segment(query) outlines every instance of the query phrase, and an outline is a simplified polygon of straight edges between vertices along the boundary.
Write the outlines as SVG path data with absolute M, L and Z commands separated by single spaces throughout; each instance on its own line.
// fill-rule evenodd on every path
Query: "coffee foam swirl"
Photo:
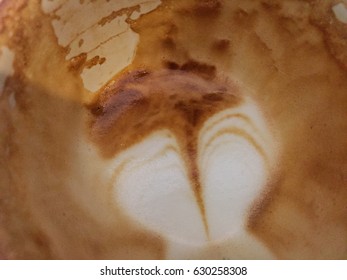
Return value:
M 111 191 L 115 205 L 119 205 L 130 219 L 148 229 L 176 242 L 199 245 L 229 239 L 246 228 L 248 217 L 255 200 L 258 199 L 276 162 L 276 150 L 273 139 L 261 113 L 255 104 L 240 89 L 238 85 L 225 79 L 207 79 L 198 74 L 179 70 L 162 70 L 156 72 L 138 71 L 132 72 L 107 86 L 94 103 L 89 107 L 92 113 L 91 128 L 91 136 L 103 155 L 110 160 L 110 169 L 114 171 L 112 178 Z

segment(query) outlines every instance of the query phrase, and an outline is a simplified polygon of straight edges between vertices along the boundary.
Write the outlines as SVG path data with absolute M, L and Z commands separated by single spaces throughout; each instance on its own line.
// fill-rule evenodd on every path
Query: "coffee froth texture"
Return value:
M 91 136 L 106 157 L 114 159 L 112 166 L 115 171 L 112 184 L 115 201 L 145 226 L 157 228 L 162 234 L 193 244 L 228 238 L 235 231 L 241 229 L 251 205 L 266 183 L 267 176 L 273 167 L 275 145 L 257 108 L 241 93 L 236 85 L 230 82 L 221 82 L 209 80 L 184 70 L 163 70 L 162 72 L 150 73 L 143 70 L 128 74 L 117 82 L 107 86 L 99 98 L 90 108 L 93 115 L 91 127 Z
M 342 259 L 347 257 L 347 193 L 346 189 L 347 159 L 347 69 L 345 9 L 342 1 L 220 1 L 216 0 L 192 1 L 74 1 L 70 0 L 16 1 L 3 0 L 0 4 L 0 91 L 0 257 L 12 259 L 170 259 L 271 259 Z

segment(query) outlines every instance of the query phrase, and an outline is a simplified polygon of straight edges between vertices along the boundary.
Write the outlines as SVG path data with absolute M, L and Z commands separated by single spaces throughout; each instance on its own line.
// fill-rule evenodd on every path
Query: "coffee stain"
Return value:
M 347 76 L 346 27 L 331 13 L 332 1 L 254 1 L 236 0 L 230 1 L 166 1 L 155 11 L 131 23 L 131 29 L 141 36 L 134 61 L 97 94 L 91 102 L 84 89 L 79 76 L 83 58 L 72 67 L 65 60 L 66 50 L 59 48 L 48 17 L 43 15 L 35 1 L 20 1 L 22 9 L 16 8 L 19 1 L 2 1 L 0 9 L 1 25 L 1 43 L 6 42 L 16 55 L 14 77 L 7 80 L 0 104 L 2 111 L 0 130 L 1 140 L 0 158 L 1 218 L 0 235 L 4 238 L 0 246 L 10 258 L 165 258 L 165 240 L 124 221 L 113 227 L 105 226 L 91 217 L 64 188 L 66 181 L 58 178 L 78 177 L 67 163 L 74 162 L 74 136 L 81 128 L 85 129 L 84 105 L 88 103 L 90 136 L 104 158 L 110 158 L 141 140 L 150 131 L 171 126 L 180 141 L 187 166 L 195 166 L 189 159 L 194 157 L 194 134 L 209 116 L 225 108 L 242 103 L 242 92 L 248 92 L 256 101 L 271 123 L 280 140 L 283 151 L 279 165 L 280 174 L 270 180 L 269 184 L 250 210 L 247 229 L 272 251 L 278 259 L 341 259 L 347 256 L 347 195 L 346 184 L 347 164 L 346 143 L 347 135 Z M 209 71 L 182 69 L 182 65 L 191 61 L 208 66 Z M 17 109 L 10 111 L 6 99 L 14 89 L 16 93 Z M 235 87 L 225 82 L 223 75 L 230 81 L 241 81 L 238 93 L 234 95 Z M 200 176 L 192 168 L 191 181 Z M 65 211 L 69 214 L 64 217 L 56 214 Z M 196 194 L 200 193 L 200 187 L 195 185 Z M 153 88 L 158 84 L 162 91 Z M 172 124 L 172 119 L 177 119 L 177 124 Z M 41 49 L 49 51 L 42 55 Z M 54 116 L 54 121 L 46 116 Z
M 116 18 L 120 16 L 125 15 L 128 17 L 126 18 L 130 18 L 131 14 L 136 11 L 139 12 L 140 12 L 140 5 L 135 5 L 135 6 L 128 8 L 124 8 L 117 11 L 112 11 L 112 13 L 98 21 L 97 25 L 98 24 L 102 26 L 108 23 L 109 23 Z
M 87 53 L 81 53 L 81 54 L 77 56 L 72 58 L 70 61 L 70 63 L 69 68 L 76 72 L 76 71 L 81 72 L 83 71 L 83 68 L 86 63 L 87 59 Z
M 81 57 L 82 62 L 76 62 L 75 67 L 65 60 L 65 50 L 57 45 L 55 36 L 50 24 L 50 18 L 42 14 L 39 3 L 28 0 L 26 7 L 17 11 L 20 21 L 8 21 L 6 33 L 2 33 L 0 41 L 4 41 L 15 54 L 14 66 L 14 74 L 6 79 L 3 94 L 0 98 L 1 121 L 0 128 L 0 235 L 0 255 L 11 259 L 164 259 L 164 245 L 161 238 L 127 221 L 121 214 L 116 212 L 112 217 L 117 222 L 110 225 L 106 222 L 105 213 L 98 210 L 98 217 L 94 217 L 80 205 L 80 200 L 84 195 L 83 189 L 78 190 L 73 182 L 79 182 L 86 187 L 105 183 L 94 178 L 84 185 L 85 175 L 76 177 L 72 174 L 79 174 L 80 163 L 76 161 L 78 156 L 76 146 L 82 143 L 77 140 L 84 135 L 85 117 L 84 101 L 88 96 L 79 77 L 80 64 L 84 63 L 85 55 Z M 12 110 L 8 104 L 8 97 L 15 93 L 17 106 Z M 17 4 L 12 1 L 7 9 L 14 8 Z M 0 8 L 0 14 L 9 12 Z M 55 69 L 54 74 L 48 69 Z M 98 62 L 103 63 L 101 57 Z M 77 197 L 73 191 L 78 192 Z
M 347 196 L 342 187 L 341 176 L 333 176 L 345 169 L 347 158 L 343 151 L 346 128 L 343 120 L 346 115 L 346 99 L 342 93 L 346 86 L 346 72 L 335 64 L 343 64 L 343 58 L 346 53 L 343 47 L 346 42 L 341 25 L 323 25 L 331 31 L 322 30 L 322 25 L 330 20 L 331 14 L 327 9 L 323 14 L 317 1 L 287 2 L 260 1 L 256 3 L 247 1 L 222 2 L 223 8 L 212 18 L 208 16 L 209 24 L 202 24 L 206 19 L 205 15 L 194 12 L 194 1 L 176 2 L 166 1 L 156 12 L 133 23 L 132 27 L 141 37 L 133 64 L 129 67 L 129 71 L 146 66 L 149 71 L 161 71 L 163 66 L 172 71 L 182 71 L 182 66 L 189 61 L 198 61 L 198 63 L 215 67 L 211 80 L 222 73 L 242 81 L 241 92 L 249 87 L 251 93 L 268 117 L 281 140 L 285 155 L 281 159 L 280 165 L 281 174 L 269 179 L 269 184 L 250 210 L 248 230 L 265 243 L 278 258 L 339 258 L 345 256 L 347 249 L 345 245 L 346 228 L 344 204 Z M 315 201 L 327 206 L 330 210 L 319 207 L 320 215 L 302 215 L 297 212 L 307 200 Z M 324 174 L 339 186 L 339 198 L 332 192 L 323 191 L 324 187 L 333 183 L 321 182 L 317 177 L 317 173 Z M 334 166 L 330 170 L 321 166 L 319 170 L 315 169 L 314 158 L 321 157 Z M 335 245 L 322 251 L 321 244 L 327 240 Z M 185 124 L 195 120 L 193 106 L 188 104 L 192 111 Z M 334 148 L 335 152 L 324 153 L 325 143 Z M 316 225 L 327 225 L 326 229 L 318 235 Z M 334 218 L 335 227 L 321 215 Z M 330 204 L 328 197 L 334 198 L 336 208 Z M 319 188 L 326 197 L 315 191 L 313 185 Z M 306 213 L 314 213 L 313 209 L 305 208 Z M 153 54 L 152 49 L 156 49 L 160 56 Z M 309 93 L 315 93 L 314 101 L 310 97 Z M 334 102 L 327 97 L 334 94 Z M 316 170 L 307 174 L 305 170 L 309 169 Z M 322 77 L 328 73 L 329 79 Z M 320 125 L 320 121 L 325 122 L 325 126 Z M 298 193 L 293 197 L 288 193 Z M 288 221 L 284 218 L 291 215 Z

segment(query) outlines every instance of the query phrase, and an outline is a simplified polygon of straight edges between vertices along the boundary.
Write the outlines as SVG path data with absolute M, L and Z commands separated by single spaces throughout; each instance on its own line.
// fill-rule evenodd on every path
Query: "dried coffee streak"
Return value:
M 207 239 L 210 239 L 209 228 L 207 220 L 205 205 L 203 197 L 203 189 L 200 180 L 200 174 L 197 164 L 197 150 L 198 144 L 197 137 L 197 133 L 195 132 L 191 136 L 189 128 L 187 131 L 187 139 L 192 139 L 188 141 L 186 148 L 186 153 L 183 153 L 186 157 L 185 161 L 187 162 L 187 167 L 189 176 L 192 186 L 193 191 L 195 195 L 196 202 L 197 202 L 202 219 Z

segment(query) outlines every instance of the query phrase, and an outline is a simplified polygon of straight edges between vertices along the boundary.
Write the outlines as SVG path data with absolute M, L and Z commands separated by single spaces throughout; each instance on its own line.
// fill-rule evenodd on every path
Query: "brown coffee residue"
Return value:
M 164 259 L 164 245 L 161 238 L 127 222 L 116 212 L 113 216 L 115 224 L 107 225 L 103 214 L 99 214 L 99 220 L 91 216 L 80 204 L 80 200 L 85 194 L 83 188 L 75 197 L 70 191 L 76 187 L 100 186 L 99 190 L 105 189 L 103 180 L 94 179 L 87 183 L 83 183 L 86 174 L 81 176 L 80 161 L 78 165 L 76 144 L 82 136 L 85 124 L 83 99 L 87 94 L 79 77 L 81 67 L 85 62 L 87 56 L 83 55 L 74 61 L 73 65 L 65 60 L 66 50 L 58 46 L 51 24 L 51 18 L 42 14 L 39 1 L 6 1 L 6 10 L 0 7 L 0 17 L 6 19 L 0 38 L 1 43 L 7 46 L 15 55 L 14 68 L 16 73 L 7 79 L 4 90 L 0 95 L 0 177 L 0 258 L 20 259 Z M 12 95 L 17 102 L 13 108 L 8 105 L 8 99 Z M 25 8 L 18 10 L 16 5 L 20 2 L 25 2 Z M 71 180 L 79 183 L 69 187 Z M 103 58 L 99 58 L 97 63 L 103 63 Z
M 132 145 L 155 130 L 167 127 L 181 137 L 180 141 L 187 151 L 186 142 L 190 142 L 197 137 L 197 133 L 205 121 L 211 116 L 224 109 L 237 106 L 242 101 L 235 85 L 230 86 L 226 83 L 220 83 L 216 81 L 208 81 L 197 75 L 189 71 L 168 69 L 154 72 L 143 70 L 133 71 L 125 74 L 117 82 L 113 82 L 106 86 L 98 97 L 88 106 L 93 116 L 91 124 L 92 137 L 97 143 L 104 156 L 111 157 Z M 206 75 L 203 70 L 201 76 Z
M 346 173 L 347 156 L 344 150 L 347 138 L 346 121 L 347 116 L 346 105 L 347 73 L 343 65 L 346 52 L 345 28 L 333 18 L 330 0 L 323 3 L 316 1 L 241 1 L 164 1 L 160 8 L 132 23 L 132 29 L 140 35 L 136 56 L 128 71 L 144 68 L 154 76 L 169 70 L 174 73 L 180 73 L 184 64 L 194 61 L 204 69 L 206 76 L 199 75 L 204 82 L 213 80 L 221 74 L 242 82 L 237 98 L 242 99 L 242 92 L 247 92 L 256 100 L 271 123 L 281 142 L 283 156 L 278 164 L 281 172 L 269 180 L 268 186 L 251 210 L 247 228 L 279 258 L 341 258 L 347 256 L 347 214 L 345 206 L 347 199 L 345 176 L 340 174 Z M 181 104 L 176 102 L 176 110 L 164 110 L 180 116 L 179 126 L 183 129 L 176 130 L 181 139 L 187 139 L 183 127 L 192 128 L 191 124 L 197 122 L 196 131 L 205 118 L 199 118 L 206 108 L 198 108 L 184 100 Z M 152 99 L 147 95 L 143 106 L 148 109 L 138 111 L 155 112 L 150 106 Z M 203 98 L 211 104 L 222 96 L 205 94 Z M 146 128 L 153 129 L 161 125 L 156 124 Z M 103 152 L 107 145 L 98 145 Z M 116 77 L 115 84 L 123 78 Z M 135 134 L 130 139 L 139 140 Z M 184 113 L 187 104 L 189 111 Z M 329 246 L 322 249 L 328 241 Z M 124 127 L 126 131 L 132 130 Z
M 337 1 L 281 1 L 265 0 L 205 1 L 167 0 L 158 9 L 131 22 L 131 29 L 141 36 L 134 61 L 128 68 L 102 89 L 87 107 L 91 113 L 88 130 L 84 135 L 90 135 L 102 155 L 107 159 L 139 141 L 150 131 L 169 126 L 178 138 L 190 170 L 191 180 L 198 183 L 193 188 L 199 193 L 198 174 L 194 168 L 194 134 L 209 115 L 229 106 L 237 106 L 242 100 L 242 93 L 247 91 L 257 102 L 277 134 L 283 150 L 280 165 L 281 174 L 269 183 L 269 188 L 253 207 L 248 223 L 248 231 L 270 249 L 277 258 L 339 259 L 347 257 L 347 151 L 347 113 L 346 26 L 336 20 L 330 8 Z M 80 80 L 81 64 L 85 63 L 84 56 L 78 57 L 71 67 L 65 62 L 66 50 L 58 48 L 49 17 L 42 14 L 38 1 L 6 1 L 0 3 L 1 42 L 15 52 L 15 76 L 7 83 L 0 99 L 2 112 L 0 126 L 0 248 L 8 258 L 165 258 L 165 242 L 153 234 L 123 223 L 108 227 L 96 221 L 78 205 L 65 188 L 68 179 L 96 186 L 95 192 L 102 188 L 100 181 L 85 182 L 80 175 L 89 171 L 71 172 L 75 158 L 75 135 L 85 124 L 84 114 L 86 93 Z M 15 90 L 18 107 L 14 110 L 9 109 L 7 98 Z M 239 92 L 219 77 L 240 81 Z
M 131 14 L 136 11 L 139 12 L 140 10 L 140 5 L 137 5 L 130 8 L 124 8 L 120 10 L 116 11 L 112 11 L 111 14 L 99 20 L 98 24 L 102 26 L 108 23 L 109 23 L 118 17 L 123 15 L 127 15 L 128 18 L 130 18 Z

